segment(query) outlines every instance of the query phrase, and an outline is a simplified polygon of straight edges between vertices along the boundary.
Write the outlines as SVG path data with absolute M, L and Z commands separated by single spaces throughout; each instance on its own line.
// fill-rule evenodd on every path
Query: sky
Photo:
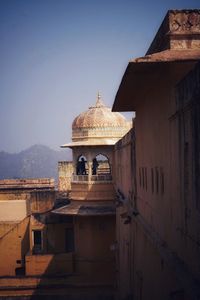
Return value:
M 96 102 L 96 98 L 99 91 L 105 104 L 111 107 L 123 75 L 129 61 L 134 58 L 145 54 L 159 27 L 168 9 L 200 8 L 199 0 L 111 0 L 0 0 L 0 149 L 12 153 L 19 152 L 35 144 L 43 144 L 58 150 L 59 146 L 71 140 L 71 125 L 74 118 Z M 129 119 L 131 115 L 126 115 Z

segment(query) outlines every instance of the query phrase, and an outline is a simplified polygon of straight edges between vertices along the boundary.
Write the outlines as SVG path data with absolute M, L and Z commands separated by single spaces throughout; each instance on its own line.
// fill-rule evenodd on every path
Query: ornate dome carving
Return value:
M 127 122 L 123 115 L 117 112 L 112 112 L 110 108 L 105 106 L 101 99 L 99 93 L 98 96 L 95 106 L 91 106 L 87 111 L 82 113 L 75 118 L 72 124 L 72 128 L 73 130 L 79 128 L 90 128 L 109 127 L 122 127 L 127 125 Z
M 82 113 L 75 118 L 72 124 L 72 143 L 66 144 L 61 147 L 65 147 L 86 146 L 109 145 L 113 145 L 123 136 L 129 131 L 131 127 L 131 123 L 126 120 L 124 116 L 117 112 L 112 112 L 110 108 L 105 106 L 101 99 L 99 93 L 97 99 L 95 106 L 90 106 L 88 110 Z

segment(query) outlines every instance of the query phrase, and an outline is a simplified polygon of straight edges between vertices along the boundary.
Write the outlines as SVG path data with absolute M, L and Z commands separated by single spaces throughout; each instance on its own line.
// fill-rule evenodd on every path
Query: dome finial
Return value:
M 100 93 L 98 90 L 97 96 L 96 107 L 100 107 L 104 106 L 103 102 L 102 102 Z

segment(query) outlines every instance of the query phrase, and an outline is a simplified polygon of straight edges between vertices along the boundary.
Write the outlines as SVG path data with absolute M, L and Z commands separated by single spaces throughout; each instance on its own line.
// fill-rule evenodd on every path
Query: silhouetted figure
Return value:
M 81 174 L 81 167 L 80 166 L 81 162 L 79 160 L 77 163 L 76 170 L 76 174 L 79 175 Z
M 77 162 L 76 173 L 78 175 L 86 175 L 86 172 L 85 161 L 83 157 L 80 159 L 82 160 Z
M 98 166 L 99 166 L 99 163 L 98 163 L 96 158 L 93 159 L 92 171 L 92 175 L 96 175 Z
M 80 174 L 82 175 L 86 175 L 85 161 L 83 157 L 82 156 L 80 163 Z

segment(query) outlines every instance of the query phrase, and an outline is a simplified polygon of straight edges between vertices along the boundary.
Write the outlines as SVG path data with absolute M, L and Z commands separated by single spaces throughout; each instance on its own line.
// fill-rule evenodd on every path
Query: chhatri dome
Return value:
M 98 92 L 97 100 L 95 105 L 90 107 L 87 111 L 83 112 L 77 116 L 74 120 L 72 124 L 72 143 L 63 145 L 62 147 L 86 146 L 93 145 L 113 145 L 128 132 L 131 127 L 131 123 L 127 121 L 123 115 L 117 112 L 112 112 L 110 107 L 105 106 Z

